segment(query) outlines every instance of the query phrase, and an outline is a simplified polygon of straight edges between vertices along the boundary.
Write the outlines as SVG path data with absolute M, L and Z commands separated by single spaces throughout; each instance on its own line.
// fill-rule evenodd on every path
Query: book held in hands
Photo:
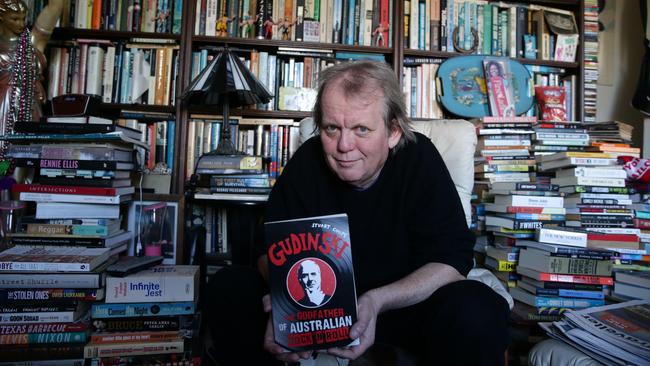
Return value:
M 356 295 L 349 230 L 347 215 L 339 214 L 265 223 L 265 229 L 271 290 L 273 326 L 276 343 L 288 349 L 296 351 L 322 349 L 357 344 L 349 336 L 350 327 L 357 321 Z

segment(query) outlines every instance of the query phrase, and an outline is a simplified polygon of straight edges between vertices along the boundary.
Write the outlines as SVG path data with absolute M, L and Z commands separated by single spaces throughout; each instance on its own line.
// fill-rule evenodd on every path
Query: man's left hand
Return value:
M 350 334 L 350 339 L 359 339 L 359 344 L 354 346 L 335 348 L 328 349 L 328 353 L 339 357 L 354 360 L 363 354 L 370 346 L 374 344 L 377 318 L 379 310 L 379 306 L 370 294 L 366 293 L 358 299 L 358 318 L 356 323 L 351 327 Z

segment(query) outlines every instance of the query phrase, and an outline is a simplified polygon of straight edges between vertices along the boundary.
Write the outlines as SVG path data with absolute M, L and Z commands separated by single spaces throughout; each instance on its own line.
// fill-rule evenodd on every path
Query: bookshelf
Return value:
M 220 37 L 196 34 L 197 8 L 201 6 L 201 1 L 182 1 L 182 19 L 173 32 L 143 32 L 139 29 L 104 30 L 98 29 L 80 29 L 65 27 L 56 29 L 51 41 L 53 46 L 72 39 L 95 39 L 126 43 L 131 42 L 135 39 L 155 39 L 178 48 L 174 54 L 179 65 L 171 78 L 168 103 L 161 105 L 150 105 L 138 103 L 111 103 L 108 108 L 117 115 L 130 111 L 130 117 L 137 117 L 147 124 L 155 121 L 157 117 L 148 117 L 148 114 L 165 114 L 175 121 L 175 133 L 172 141 L 167 142 L 174 148 L 171 193 L 180 195 L 184 190 L 189 158 L 188 146 L 193 114 L 217 114 L 221 113 L 210 108 L 188 108 L 180 99 L 181 92 L 190 84 L 193 74 L 192 66 L 194 53 L 207 48 L 227 45 L 248 59 L 250 51 L 265 52 L 277 55 L 282 48 L 298 48 L 306 52 L 327 49 L 334 54 L 346 52 L 383 56 L 393 67 L 398 76 L 403 79 L 404 60 L 408 58 L 419 58 L 444 60 L 462 53 L 442 51 L 442 47 L 435 49 L 412 49 L 406 39 L 412 28 L 405 29 L 405 14 L 410 14 L 411 2 L 396 0 L 376 1 L 375 5 L 388 8 L 391 30 L 388 34 L 388 48 L 369 45 L 360 46 L 348 44 L 234 37 Z M 585 19 L 585 11 L 594 4 L 588 0 L 536 0 L 525 3 L 560 9 L 574 14 L 580 40 L 575 62 L 568 62 L 517 57 L 516 60 L 526 65 L 553 67 L 564 70 L 565 74 L 575 76 L 575 120 L 581 120 L 585 118 L 584 99 L 587 70 L 585 66 L 585 35 L 588 25 Z M 244 118 L 300 120 L 310 114 L 306 111 L 270 110 L 244 108 L 231 110 L 232 115 Z M 482 4 L 492 4 L 499 7 L 520 3 L 514 1 L 488 2 L 477 0 L 469 3 Z M 444 4 L 445 0 L 431 1 L 422 2 Z M 274 35 L 280 34 L 277 25 L 274 29 Z M 323 1 L 321 9 L 326 9 L 327 1 Z M 328 39 L 321 34 L 319 40 Z M 174 1 L 174 6 L 180 5 Z

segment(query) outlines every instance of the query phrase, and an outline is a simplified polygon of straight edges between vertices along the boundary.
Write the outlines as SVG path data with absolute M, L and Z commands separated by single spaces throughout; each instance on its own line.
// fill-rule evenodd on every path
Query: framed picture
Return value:
M 137 200 L 129 207 L 128 220 L 128 229 L 134 233 L 133 239 L 128 248 L 127 254 L 132 256 L 141 254 L 150 255 L 160 255 L 164 257 L 163 264 L 182 264 L 183 253 L 182 248 L 178 243 L 182 243 L 181 237 L 182 233 L 183 211 L 182 196 L 168 195 L 156 195 L 150 200 Z

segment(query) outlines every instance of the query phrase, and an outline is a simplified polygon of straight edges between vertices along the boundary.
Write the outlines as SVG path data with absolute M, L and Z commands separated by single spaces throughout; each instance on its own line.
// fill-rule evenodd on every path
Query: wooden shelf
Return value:
M 544 60 L 521 58 L 515 58 L 505 57 L 503 58 L 513 59 L 523 64 L 536 65 L 541 65 L 564 68 L 567 69 L 577 69 L 582 66 L 577 62 L 568 62 L 548 60 Z M 439 58 L 445 58 L 445 59 L 464 55 L 456 52 L 448 52 L 432 51 L 408 49 L 404 49 L 403 53 L 405 57 L 416 57 Z M 483 55 L 487 57 L 498 57 L 500 56 Z
M 261 48 L 266 49 L 276 49 L 280 47 L 285 47 L 319 50 L 346 51 L 384 54 L 389 55 L 393 53 L 393 48 L 372 47 L 364 46 L 310 42 L 302 42 L 249 38 L 227 37 L 197 36 L 192 36 L 193 45 L 199 48 L 211 45 L 215 46 L 232 45 L 246 46 L 247 49 Z
M 162 39 L 181 41 L 181 35 L 166 33 L 133 32 L 86 29 L 80 29 L 65 27 L 67 28 L 55 28 L 51 38 L 54 40 L 67 40 L 81 38 L 97 39 L 116 40 L 130 40 L 134 38 L 147 38 L 152 40 L 153 43 Z

